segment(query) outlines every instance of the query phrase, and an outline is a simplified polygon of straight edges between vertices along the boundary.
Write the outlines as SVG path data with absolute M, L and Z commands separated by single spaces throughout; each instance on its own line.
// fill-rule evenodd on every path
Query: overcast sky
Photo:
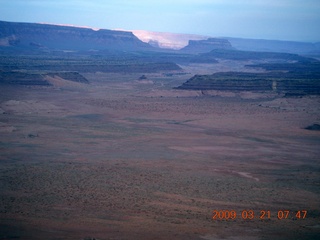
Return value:
M 145 30 L 165 32 L 198 34 L 216 37 L 222 36 L 267 39 L 310 41 L 320 41 L 320 0 L 158 0 L 78 0 L 0 0 L 0 20 L 22 22 L 40 22 L 78 25 L 110 29 Z

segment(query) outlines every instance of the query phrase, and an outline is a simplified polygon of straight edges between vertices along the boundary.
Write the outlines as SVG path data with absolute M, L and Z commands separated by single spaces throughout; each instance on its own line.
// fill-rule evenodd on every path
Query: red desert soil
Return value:
M 190 239 L 220 240 L 249 239 L 317 239 L 320 235 L 320 200 L 319 131 L 308 131 L 305 127 L 320 122 L 320 97 L 308 96 L 300 98 L 287 98 L 274 94 L 240 93 L 216 93 L 205 94 L 200 92 L 169 90 L 172 86 L 183 80 L 158 76 L 148 76 L 149 83 L 136 81 L 139 75 L 120 75 L 88 74 L 89 86 L 65 85 L 58 79 L 51 79 L 58 84 L 54 88 L 1 87 L 0 91 L 0 239 Z M 214 210 L 234 210 L 238 216 L 233 220 L 212 220 Z M 302 216 L 305 209 L 308 213 L 304 219 L 296 217 L 299 210 Z M 270 211 L 270 217 L 259 218 L 263 212 Z M 242 219 L 251 214 L 250 209 L 254 214 L 254 219 Z M 290 211 L 287 217 L 285 210 Z M 281 219 L 277 218 L 279 212 Z

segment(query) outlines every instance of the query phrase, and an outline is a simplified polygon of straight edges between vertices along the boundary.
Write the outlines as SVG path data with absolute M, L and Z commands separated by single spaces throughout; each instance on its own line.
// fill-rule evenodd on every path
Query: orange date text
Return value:
M 296 211 L 284 210 L 273 211 L 269 210 L 258 210 L 246 209 L 238 211 L 234 210 L 230 210 L 224 209 L 226 210 L 213 210 L 212 213 L 212 219 L 215 220 L 233 220 L 237 219 L 248 220 L 260 219 L 261 220 L 276 219 L 280 220 L 287 219 L 305 219 L 307 216 L 307 210 L 300 210 Z

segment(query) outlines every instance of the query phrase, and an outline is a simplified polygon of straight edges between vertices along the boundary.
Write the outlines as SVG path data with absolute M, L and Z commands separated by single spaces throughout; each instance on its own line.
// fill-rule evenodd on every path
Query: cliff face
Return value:
M 188 45 L 185 47 L 181 49 L 181 51 L 191 53 L 204 53 L 209 52 L 216 49 L 233 49 L 231 44 L 228 40 L 224 39 L 212 38 L 210 38 L 206 40 L 190 40 Z
M 0 46 L 7 47 L 12 46 L 30 48 L 42 48 L 64 50 L 123 50 L 127 51 L 146 50 L 153 48 L 149 45 L 141 41 L 130 32 L 107 30 L 100 30 L 96 31 L 88 28 L 84 28 L 61 26 L 45 24 L 23 23 L 17 23 L 0 21 Z

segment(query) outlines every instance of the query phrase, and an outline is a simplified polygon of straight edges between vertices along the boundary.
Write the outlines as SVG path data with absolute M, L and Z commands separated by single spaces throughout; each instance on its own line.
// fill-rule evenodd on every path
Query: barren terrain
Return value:
M 160 73 L 147 75 L 147 80 L 138 80 L 141 74 L 85 73 L 90 84 L 67 82 L 60 78 L 48 78 L 53 87 L 35 87 L 2 85 L 0 89 L 0 239 L 184 239 L 210 240 L 259 239 L 319 239 L 320 233 L 320 165 L 319 152 L 320 132 L 304 129 L 311 125 L 320 123 L 320 97 L 311 95 L 288 98 L 276 93 L 265 93 L 173 90 L 184 82 L 193 74 L 167 76 Z M 212 219 L 214 210 L 234 210 L 238 214 L 234 220 Z M 241 215 L 243 210 L 254 210 L 254 219 L 244 219 Z M 281 219 L 277 218 L 278 211 L 290 210 L 289 217 Z M 270 218 L 259 219 L 262 210 L 270 211 Z M 296 217 L 296 212 L 307 210 L 305 219 Z M 191 65 L 185 71 L 199 70 L 199 66 Z

